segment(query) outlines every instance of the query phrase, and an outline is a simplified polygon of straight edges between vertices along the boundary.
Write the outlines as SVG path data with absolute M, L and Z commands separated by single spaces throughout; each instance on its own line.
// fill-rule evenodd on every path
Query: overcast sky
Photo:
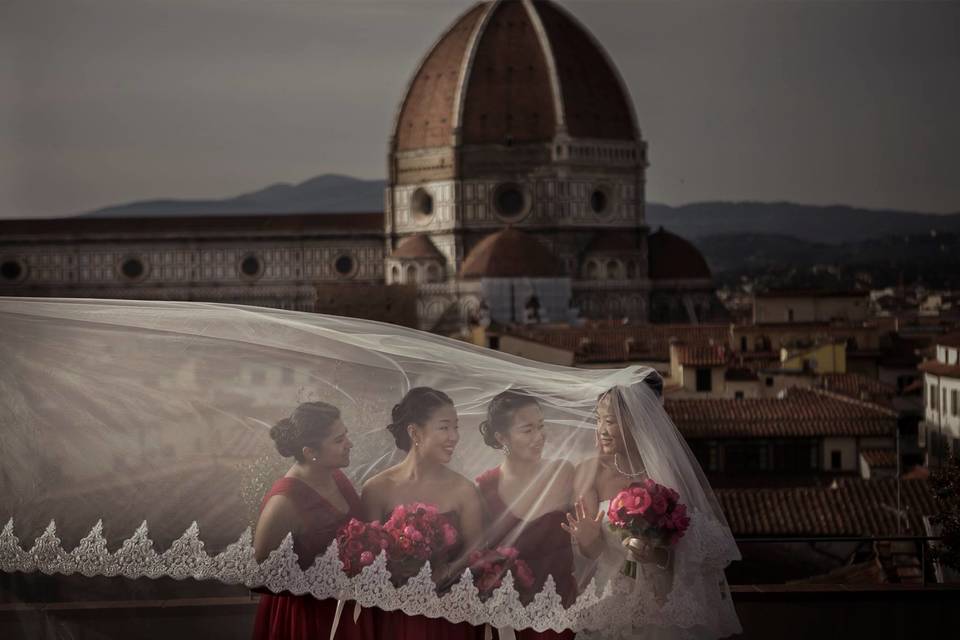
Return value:
M 254 190 L 278 181 L 295 182 L 326 172 L 381 179 L 385 171 L 386 142 L 395 107 L 414 66 L 444 28 L 472 3 L 467 0 L 189 0 L 56 2 L 51 0 L 0 0 L 0 218 L 64 215 L 137 199 L 222 197 Z M 648 199 L 673 204 L 710 200 L 779 200 L 938 212 L 960 212 L 960 2 L 771 2 L 662 2 L 561 0 L 606 46 L 629 86 L 650 151 Z

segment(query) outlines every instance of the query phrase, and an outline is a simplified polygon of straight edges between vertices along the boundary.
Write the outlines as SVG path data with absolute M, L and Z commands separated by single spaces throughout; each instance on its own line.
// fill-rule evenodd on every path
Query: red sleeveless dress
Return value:
M 473 626 L 468 623 L 454 623 L 442 618 L 432 618 L 421 615 L 408 615 L 400 610 L 387 611 L 378 609 L 374 613 L 374 621 L 379 638 L 394 640 L 483 640 L 485 626 Z M 459 525 L 456 512 L 451 512 L 446 514 L 450 516 L 455 526 Z M 450 555 L 455 556 L 460 550 L 454 550 Z
M 531 521 L 520 519 L 511 512 L 500 496 L 499 487 L 501 476 L 500 466 L 485 472 L 476 479 L 490 521 L 488 529 L 488 543 L 492 546 L 510 546 L 518 549 L 520 558 L 529 565 L 535 578 L 533 593 L 541 590 L 548 576 L 552 575 L 564 606 L 570 606 L 577 598 L 577 586 L 574 574 L 574 556 L 570 535 L 559 526 L 566 522 L 565 511 L 559 510 L 548 512 Z M 516 631 L 518 640 L 572 640 L 576 635 L 569 629 L 559 633 L 552 631 L 538 632 L 530 628 Z
M 294 545 L 301 567 L 305 569 L 312 565 L 316 556 L 324 553 L 342 525 L 354 517 L 360 518 L 360 499 L 348 478 L 341 471 L 334 471 L 334 478 L 338 488 L 350 507 L 346 514 L 340 513 L 311 487 L 299 479 L 284 477 L 276 481 L 264 497 L 261 506 L 261 511 L 273 495 L 284 495 L 293 502 L 305 527 L 303 533 L 294 538 Z M 274 594 L 266 593 L 260 597 L 253 633 L 254 640 L 325 640 L 329 639 L 337 604 L 335 599 L 319 600 L 309 595 L 298 596 L 287 593 Z M 375 638 L 372 613 L 366 609 L 362 610 L 357 622 L 353 621 L 354 605 L 353 601 L 346 603 L 340 619 L 335 638 L 339 640 L 367 640 Z

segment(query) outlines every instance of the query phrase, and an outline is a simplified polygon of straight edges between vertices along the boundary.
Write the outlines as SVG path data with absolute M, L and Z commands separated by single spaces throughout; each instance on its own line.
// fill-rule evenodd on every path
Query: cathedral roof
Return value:
M 444 260 L 444 256 L 427 236 L 422 234 L 407 237 L 401 240 L 391 255 L 392 258 L 403 259 L 429 259 Z
M 462 144 L 548 142 L 561 130 L 573 137 L 633 141 L 639 137 L 630 97 L 617 71 L 597 40 L 572 16 L 552 1 L 501 0 L 477 3 L 458 18 L 429 51 L 410 82 L 400 106 L 395 129 L 396 150 L 400 151 L 452 145 L 454 132 L 459 129 Z
M 648 236 L 649 276 L 653 280 L 684 279 L 711 279 L 712 275 L 705 259 L 698 249 L 685 239 L 661 228 Z
M 521 231 L 508 227 L 482 239 L 469 253 L 462 264 L 460 274 L 462 278 L 507 278 L 530 277 L 561 277 L 565 275 L 561 264 L 548 248 L 533 236 Z

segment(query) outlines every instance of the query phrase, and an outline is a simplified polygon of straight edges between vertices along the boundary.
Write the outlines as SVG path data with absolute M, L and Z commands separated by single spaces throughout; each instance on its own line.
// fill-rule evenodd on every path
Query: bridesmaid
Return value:
M 437 584 L 457 579 L 465 563 L 465 554 L 480 545 L 482 534 L 482 507 L 475 488 L 469 480 L 448 468 L 459 439 L 457 412 L 450 398 L 443 392 L 427 387 L 418 387 L 410 390 L 392 410 L 392 422 L 387 428 L 394 437 L 397 447 L 407 453 L 404 460 L 369 479 L 362 488 L 361 503 L 365 520 L 386 520 L 396 506 L 416 502 L 432 504 L 452 519 L 460 535 L 460 545 L 449 557 L 430 560 Z M 468 640 L 483 638 L 483 627 L 474 627 L 466 623 L 454 624 L 442 618 L 406 615 L 401 611 L 379 611 L 375 614 L 379 637 L 401 640 Z
M 477 477 L 477 483 L 491 522 L 489 529 L 491 546 L 511 546 L 517 548 L 520 556 L 531 568 L 535 578 L 534 593 L 539 592 L 548 576 L 552 575 L 564 606 L 570 606 L 577 596 L 577 588 L 574 576 L 574 559 L 570 536 L 563 529 L 573 487 L 574 469 L 569 462 L 558 460 L 545 460 L 542 456 L 545 440 L 543 413 L 536 399 L 524 392 L 510 390 L 495 396 L 488 405 L 487 418 L 479 427 L 486 444 L 503 452 L 505 458 L 501 464 Z M 536 632 L 532 628 L 515 632 L 520 640 L 572 639 L 575 634 L 571 630 Z
M 349 465 L 352 445 L 337 408 L 324 402 L 307 402 L 299 405 L 290 418 L 283 419 L 270 429 L 270 434 L 281 456 L 294 458 L 295 462 L 283 477 L 276 481 L 263 499 L 254 542 L 255 557 L 261 563 L 291 532 L 301 567 L 307 569 L 318 555 L 324 553 L 340 527 L 353 517 L 360 517 L 360 500 L 351 483 L 340 469 Z M 333 599 L 318 600 L 310 595 L 297 596 L 289 593 L 273 594 L 268 592 L 261 596 L 256 616 L 253 636 L 254 640 L 313 640 L 330 637 L 337 601 Z M 374 637 L 372 615 L 364 610 L 356 622 L 349 612 L 341 616 L 335 638 L 341 640 L 366 640 Z M 348 603 L 346 610 L 352 613 L 353 609 Z

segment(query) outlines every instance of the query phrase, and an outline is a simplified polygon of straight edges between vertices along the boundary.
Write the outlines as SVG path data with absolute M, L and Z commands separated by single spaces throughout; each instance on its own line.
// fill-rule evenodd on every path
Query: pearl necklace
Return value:
M 620 466 L 618 460 L 618 454 L 615 453 L 613 460 L 614 464 L 612 469 L 621 475 L 630 478 L 634 478 L 646 475 L 645 469 L 641 469 L 641 470 L 635 473 L 629 473 L 623 470 Z M 611 469 L 610 465 L 606 464 L 602 465 L 608 469 Z

